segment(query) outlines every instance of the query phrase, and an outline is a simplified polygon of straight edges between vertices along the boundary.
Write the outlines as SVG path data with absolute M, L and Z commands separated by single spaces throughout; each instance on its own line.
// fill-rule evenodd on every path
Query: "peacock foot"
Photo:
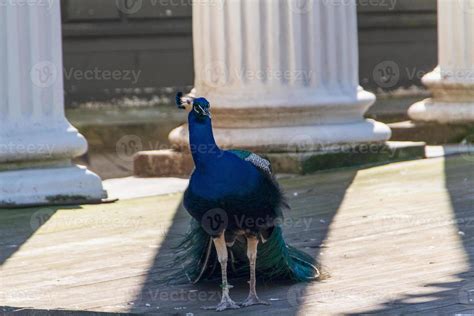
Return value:
M 240 302 L 240 306 L 245 307 L 251 306 L 254 305 L 269 305 L 271 304 L 258 298 L 258 296 L 256 295 L 249 294 L 249 295 L 241 304 Z
M 229 309 L 238 309 L 241 307 L 233 301 L 229 296 L 226 297 L 224 296 L 221 301 L 217 306 L 209 306 L 203 307 L 203 309 L 210 310 L 223 311 Z

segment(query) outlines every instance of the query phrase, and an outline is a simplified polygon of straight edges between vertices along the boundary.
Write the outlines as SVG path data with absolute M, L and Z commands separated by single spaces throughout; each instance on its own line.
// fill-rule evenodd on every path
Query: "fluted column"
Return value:
M 193 28 L 195 75 L 195 86 L 191 94 L 205 97 L 210 100 L 216 141 L 222 147 L 250 148 L 261 152 L 284 152 L 297 150 L 318 151 L 339 144 L 382 143 L 390 137 L 390 129 L 384 124 L 363 118 L 364 114 L 374 101 L 376 97 L 358 86 L 358 55 L 356 9 L 355 1 L 330 0 L 326 1 L 270 0 L 208 0 L 193 4 Z M 188 141 L 187 126 L 181 126 L 170 133 L 171 143 L 184 148 Z
M 413 120 L 418 121 L 445 123 L 453 123 L 474 122 L 474 0 L 438 0 L 438 41 L 439 63 L 437 68 L 423 77 L 422 81 L 432 93 L 433 97 L 412 105 L 409 110 L 409 115 Z
M 72 165 L 71 159 L 86 152 L 88 143 L 65 118 L 63 92 L 60 1 L 55 0 L 33 5 L 24 5 L 6 4 L 0 7 L 0 92 L 0 206 L 73 202 L 99 200 L 105 196 L 100 178 L 85 168 Z

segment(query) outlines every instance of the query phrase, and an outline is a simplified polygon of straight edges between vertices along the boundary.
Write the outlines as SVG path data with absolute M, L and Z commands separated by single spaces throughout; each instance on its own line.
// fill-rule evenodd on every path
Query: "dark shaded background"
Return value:
M 69 107 L 80 102 L 94 100 L 108 100 L 123 96 L 137 96 L 159 100 L 155 96 L 170 95 L 177 89 L 193 85 L 192 32 L 192 0 L 62 0 L 64 66 L 65 76 L 66 103 Z M 368 90 L 376 91 L 380 88 L 386 90 L 419 85 L 421 76 L 434 68 L 437 62 L 436 17 L 436 0 L 357 0 L 358 4 L 360 72 L 360 84 Z M 118 70 L 124 74 L 128 71 L 140 71 L 139 80 L 135 83 L 125 79 L 115 80 L 90 79 L 78 78 L 71 74 L 76 70 L 84 71 L 94 69 L 111 71 Z

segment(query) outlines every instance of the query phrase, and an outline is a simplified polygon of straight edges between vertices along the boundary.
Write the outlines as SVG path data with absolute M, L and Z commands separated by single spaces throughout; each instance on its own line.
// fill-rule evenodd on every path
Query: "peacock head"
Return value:
M 176 96 L 176 103 L 178 108 L 183 109 L 192 108 L 189 110 L 193 111 L 196 116 L 201 119 L 207 117 L 211 118 L 210 105 L 208 101 L 204 97 L 195 98 L 188 96 L 183 96 L 182 92 L 178 92 Z

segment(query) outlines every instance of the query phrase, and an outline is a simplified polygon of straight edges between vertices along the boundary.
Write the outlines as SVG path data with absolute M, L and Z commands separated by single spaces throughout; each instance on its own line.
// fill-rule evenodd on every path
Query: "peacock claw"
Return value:
M 241 304 L 240 302 L 240 306 L 245 307 L 251 306 L 254 305 L 269 305 L 271 304 L 258 298 L 258 296 L 254 295 L 249 295 Z
M 210 310 L 223 311 L 229 309 L 238 309 L 241 307 L 229 298 L 227 299 L 225 298 L 221 300 L 221 302 L 216 306 L 209 306 L 201 307 L 206 310 Z

